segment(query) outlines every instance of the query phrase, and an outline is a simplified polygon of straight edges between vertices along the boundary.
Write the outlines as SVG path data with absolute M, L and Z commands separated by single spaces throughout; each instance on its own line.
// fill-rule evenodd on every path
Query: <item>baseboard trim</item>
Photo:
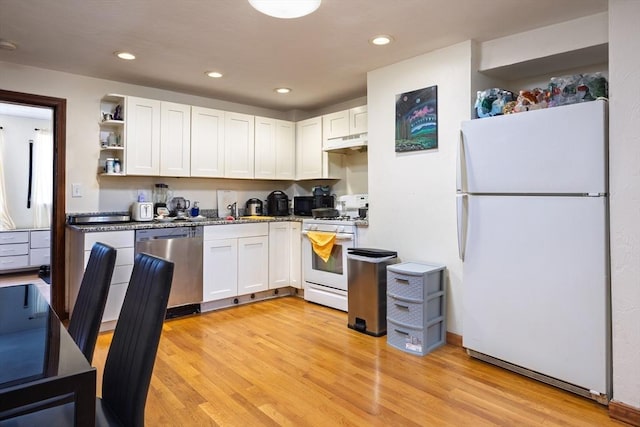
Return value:
M 446 335 L 446 340 L 447 344 L 450 344 L 455 346 L 462 347 L 462 336 L 460 335 L 449 332 L 447 332 Z
M 625 422 L 634 426 L 640 426 L 640 409 L 614 400 L 609 401 L 609 416 L 614 419 Z

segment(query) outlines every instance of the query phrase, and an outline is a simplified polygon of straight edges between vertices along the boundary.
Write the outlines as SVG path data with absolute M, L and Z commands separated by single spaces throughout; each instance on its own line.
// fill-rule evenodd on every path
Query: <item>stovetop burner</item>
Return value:
M 355 218 L 352 218 L 348 216 L 334 216 L 330 217 L 329 216 L 325 217 L 314 217 L 315 220 L 319 220 L 336 221 L 346 221 L 355 220 Z

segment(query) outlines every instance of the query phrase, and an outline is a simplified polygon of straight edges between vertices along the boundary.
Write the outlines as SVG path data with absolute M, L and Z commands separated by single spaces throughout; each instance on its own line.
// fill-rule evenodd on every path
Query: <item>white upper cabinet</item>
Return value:
M 255 170 L 254 172 L 255 178 L 270 179 L 274 179 L 276 174 L 275 168 L 276 160 L 276 128 L 275 119 L 260 117 L 255 117 Z
M 322 117 L 316 117 L 302 121 L 296 123 L 296 171 L 297 179 L 315 179 L 322 178 L 323 153 L 322 150 Z
M 359 134 L 368 132 L 368 112 L 366 104 L 365 106 L 356 107 L 349 110 L 349 130 L 350 134 Z
M 224 177 L 224 164 L 225 112 L 213 109 L 191 106 L 191 177 Z
M 226 112 L 225 117 L 225 177 L 232 178 L 254 178 L 254 116 L 245 114 Z
M 295 128 L 292 122 L 282 120 L 260 117 L 255 117 L 255 166 L 254 177 L 264 179 L 286 179 L 291 180 L 295 178 Z
M 284 179 L 291 180 L 295 179 L 295 164 L 296 160 L 295 155 L 295 125 L 293 122 L 281 120 L 276 120 L 276 179 Z
M 368 130 L 368 122 L 367 105 L 327 114 L 323 116 L 323 135 L 324 139 L 328 139 L 339 138 L 351 135 L 366 133 Z
M 161 118 L 160 122 L 161 126 L 160 141 L 160 176 L 166 176 L 185 177 L 190 175 L 190 164 L 191 158 L 190 154 L 191 138 L 191 107 L 188 105 L 165 102 L 161 102 Z
M 325 139 L 343 137 L 350 134 L 349 127 L 350 122 L 349 117 L 349 110 L 345 110 L 329 114 L 323 116 L 323 135 Z
M 160 169 L 160 101 L 127 96 L 126 103 L 126 127 L 126 170 L 128 175 L 159 175 Z

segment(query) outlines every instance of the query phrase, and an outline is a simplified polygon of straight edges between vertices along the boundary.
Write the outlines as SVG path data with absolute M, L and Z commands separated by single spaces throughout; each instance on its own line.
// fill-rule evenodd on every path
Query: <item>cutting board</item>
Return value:
M 217 201 L 218 217 L 225 217 L 231 213 L 227 206 L 237 202 L 237 192 L 232 190 L 217 190 Z

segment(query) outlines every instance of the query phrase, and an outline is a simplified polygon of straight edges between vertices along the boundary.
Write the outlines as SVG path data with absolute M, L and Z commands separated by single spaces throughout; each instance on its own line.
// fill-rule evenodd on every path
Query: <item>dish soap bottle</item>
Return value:
M 191 217 L 195 217 L 199 216 L 199 210 L 198 201 L 194 201 L 193 205 L 191 208 L 191 212 L 190 210 Z

